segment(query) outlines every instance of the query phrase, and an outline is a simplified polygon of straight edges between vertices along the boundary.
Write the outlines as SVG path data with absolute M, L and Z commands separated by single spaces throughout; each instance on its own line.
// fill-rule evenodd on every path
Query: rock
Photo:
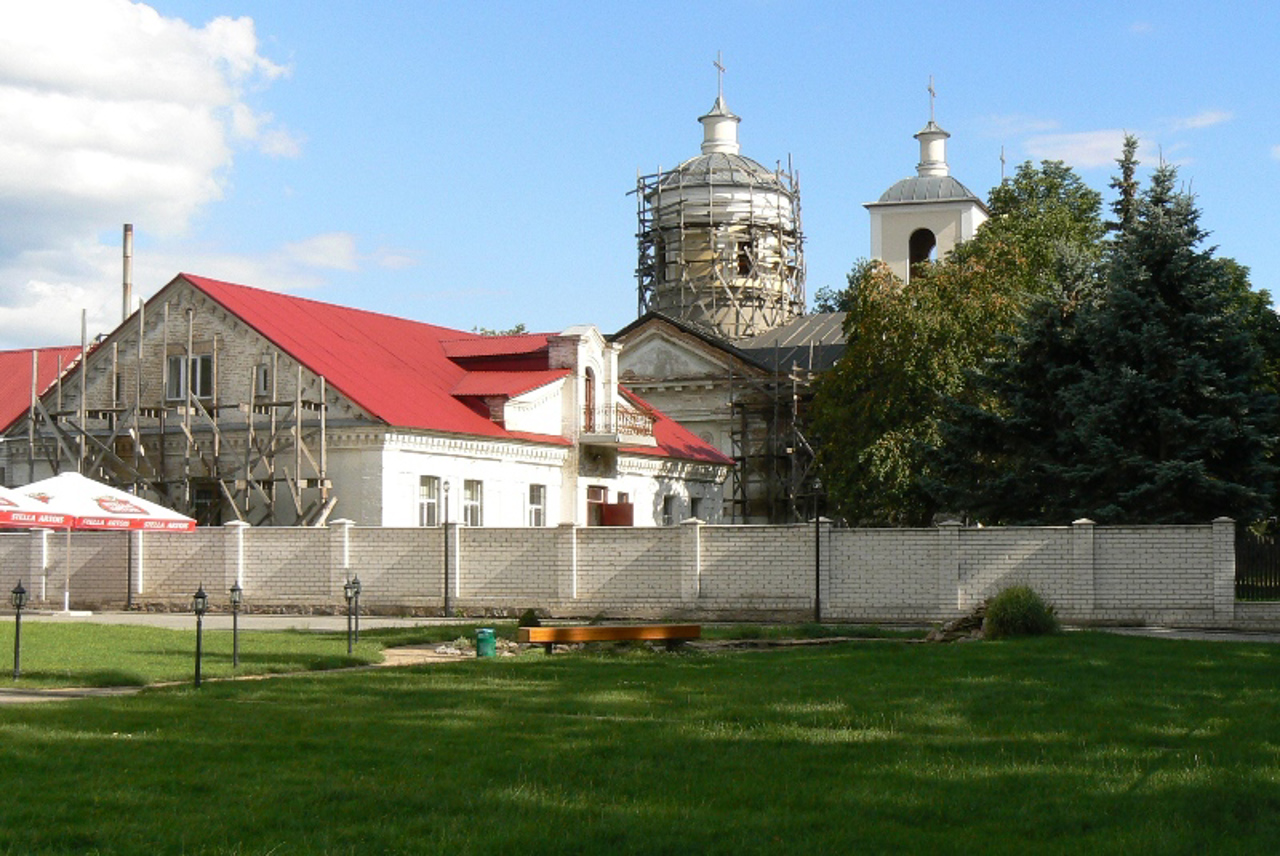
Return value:
M 985 601 L 980 604 L 969 614 L 945 623 L 931 631 L 925 638 L 925 642 L 947 642 L 979 640 L 983 638 L 983 626 L 987 605 Z

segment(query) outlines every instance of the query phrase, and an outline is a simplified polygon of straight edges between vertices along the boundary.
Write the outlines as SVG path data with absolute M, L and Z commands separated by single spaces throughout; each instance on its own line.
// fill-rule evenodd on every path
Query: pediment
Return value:
M 622 382 L 722 379 L 730 375 L 759 374 L 760 369 L 747 363 L 731 351 L 678 329 L 672 325 L 657 320 L 630 331 L 617 340 L 623 346 L 618 359 L 619 372 Z

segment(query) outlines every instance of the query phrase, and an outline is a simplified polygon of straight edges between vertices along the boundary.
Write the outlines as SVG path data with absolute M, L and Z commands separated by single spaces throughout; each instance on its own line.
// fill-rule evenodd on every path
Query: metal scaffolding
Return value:
M 777 367 L 772 375 L 754 378 L 730 375 L 731 443 L 735 464 L 730 477 L 730 516 L 733 523 L 764 522 L 777 524 L 805 521 L 825 512 L 825 500 L 815 468 L 815 452 L 807 435 L 806 420 L 813 393 L 812 384 L 816 376 L 812 370 L 793 365 L 785 375 Z
M 675 169 L 637 177 L 638 312 L 659 311 L 733 340 L 752 336 L 776 327 L 805 312 L 804 268 L 798 176 L 780 167 L 772 171 L 741 155 L 714 153 L 693 158 Z

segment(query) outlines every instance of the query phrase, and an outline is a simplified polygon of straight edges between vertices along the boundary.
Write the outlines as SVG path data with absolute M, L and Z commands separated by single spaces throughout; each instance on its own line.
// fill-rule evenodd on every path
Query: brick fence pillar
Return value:
M 938 523 L 939 541 L 939 605 L 941 614 L 945 618 L 965 609 L 967 605 L 967 599 L 961 588 L 960 573 L 960 522 L 953 520 Z
M 685 605 L 696 603 L 701 594 L 701 578 L 702 556 L 701 546 L 703 521 L 696 518 L 689 518 L 681 523 L 681 553 L 684 560 L 682 564 L 683 571 L 681 576 L 680 589 L 681 602 Z
M 557 566 L 555 570 L 557 586 L 557 598 L 560 604 L 570 604 L 577 596 L 578 547 L 577 540 L 577 525 L 571 522 L 558 524 Z
M 1086 518 L 1080 518 L 1072 522 L 1072 569 L 1075 588 L 1081 613 L 1079 618 L 1085 620 L 1091 619 L 1096 606 L 1095 522 Z
M 1236 574 L 1235 551 L 1235 520 L 1226 516 L 1215 519 L 1212 523 L 1213 553 L 1213 607 L 1215 623 L 1224 626 L 1232 626 L 1235 618 L 1235 582 Z
M 344 585 L 352 576 L 359 575 L 352 569 L 352 554 L 351 531 L 356 523 L 350 519 L 342 518 L 329 522 L 328 527 L 330 535 L 329 552 L 330 557 L 329 564 L 330 568 L 326 594 L 331 597 L 339 597 L 345 599 Z

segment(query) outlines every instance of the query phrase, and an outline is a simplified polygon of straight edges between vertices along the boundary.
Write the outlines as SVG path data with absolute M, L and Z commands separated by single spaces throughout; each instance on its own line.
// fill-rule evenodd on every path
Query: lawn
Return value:
M 531 656 L 302 677 L 151 689 L 132 697 L 0 708 L 0 776 L 11 785 L 0 809 L 0 853 L 183 853 L 187 854 L 546 853 L 1269 853 L 1280 835 L 1280 646 L 1171 641 L 1076 633 L 1051 638 L 948 646 L 871 642 L 816 648 L 679 655 L 639 652 Z

